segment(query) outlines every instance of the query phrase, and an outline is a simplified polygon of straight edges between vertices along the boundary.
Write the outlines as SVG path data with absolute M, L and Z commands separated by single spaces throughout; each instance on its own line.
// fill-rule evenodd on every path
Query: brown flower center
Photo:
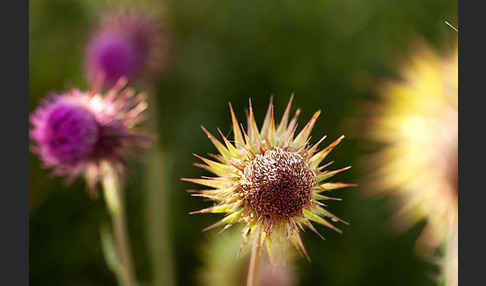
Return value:
M 303 157 L 300 154 L 282 150 L 284 149 L 276 148 L 271 150 L 267 150 L 264 154 L 260 154 L 246 165 L 241 183 L 244 199 L 247 204 L 259 217 L 263 216 L 271 219 L 276 218 L 286 218 L 301 214 L 302 209 L 311 201 L 311 190 L 315 183 L 314 178 L 314 174 Z

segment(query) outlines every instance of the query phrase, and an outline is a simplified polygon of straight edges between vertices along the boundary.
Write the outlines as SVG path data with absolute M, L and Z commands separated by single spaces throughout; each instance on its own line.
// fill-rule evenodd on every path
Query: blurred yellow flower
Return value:
M 394 221 L 395 225 L 403 229 L 407 228 L 422 219 L 427 219 L 427 223 L 416 244 L 422 252 L 435 249 L 443 243 L 447 243 L 444 263 L 449 281 L 457 280 L 457 239 L 448 239 L 457 236 L 458 218 L 458 53 L 457 45 L 449 55 L 442 57 L 424 45 L 420 45 L 415 54 L 409 58 L 401 71 L 401 79 L 385 82 L 379 86 L 380 102 L 373 110 L 372 123 L 369 127 L 370 136 L 377 141 L 384 144 L 384 149 L 372 155 L 372 162 L 376 165 L 375 182 L 372 183 L 374 192 L 394 194 L 400 208 Z M 456 256 L 447 251 L 455 249 Z M 455 272 L 449 269 L 455 265 Z M 458 285 L 454 283 L 446 285 Z

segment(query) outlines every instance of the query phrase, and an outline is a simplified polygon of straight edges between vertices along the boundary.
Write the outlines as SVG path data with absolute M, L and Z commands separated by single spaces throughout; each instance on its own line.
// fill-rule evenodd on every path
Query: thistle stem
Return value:
M 146 188 L 146 203 L 145 208 L 147 211 L 147 220 L 146 222 L 154 276 L 152 286 L 172 286 L 176 285 L 171 247 L 171 241 L 169 233 L 170 211 L 169 195 L 170 189 L 169 179 L 171 169 L 170 158 L 170 154 L 162 151 L 159 141 L 153 145 L 147 155 L 146 160 L 147 168 L 145 172 Z M 154 131 L 159 130 L 158 123 L 158 113 L 157 108 L 159 107 L 156 96 L 151 96 L 146 99 L 150 106 L 148 118 L 147 127 Z M 156 94 L 155 88 L 147 85 L 144 89 L 150 94 Z M 163 136 L 158 131 L 159 135 L 159 139 Z
M 247 281 L 247 286 L 256 286 L 256 284 L 257 272 L 260 258 L 261 246 L 261 233 L 259 230 L 256 241 L 253 244 L 252 248 L 251 255 L 248 272 Z
M 130 243 L 126 223 L 124 207 L 124 201 L 118 175 L 111 165 L 108 163 L 104 163 L 102 167 L 104 175 L 103 176 L 102 183 L 104 190 L 104 195 L 112 221 L 113 229 L 113 233 L 117 246 L 117 256 L 120 262 L 118 271 L 115 272 L 119 276 L 117 280 L 122 281 L 124 286 L 136 286 L 137 284 L 135 277 L 130 248 Z

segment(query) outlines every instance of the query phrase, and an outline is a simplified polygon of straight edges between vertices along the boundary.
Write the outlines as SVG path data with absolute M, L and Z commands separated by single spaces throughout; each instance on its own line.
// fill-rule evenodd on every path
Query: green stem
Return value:
M 168 154 L 162 152 L 158 146 L 154 146 L 149 154 L 149 156 L 146 160 L 148 167 L 146 171 L 146 188 L 147 232 L 149 236 L 151 254 L 153 265 L 154 277 L 153 286 L 175 286 L 175 281 L 173 272 L 174 266 L 172 260 L 171 246 L 168 223 L 170 222 L 169 216 L 168 189 L 168 183 L 169 171 Z
M 257 229 L 258 233 L 257 238 L 254 242 L 252 248 L 247 279 L 247 286 L 256 286 L 257 271 L 259 264 L 261 248 L 261 232 Z
M 154 143 L 151 149 L 147 152 L 147 156 L 145 160 L 147 167 L 145 173 L 146 202 L 145 207 L 147 214 L 147 221 L 146 222 L 154 276 L 153 279 L 153 286 L 174 286 L 176 283 L 174 275 L 174 268 L 172 256 L 170 235 L 169 234 L 170 213 L 169 192 L 170 185 L 169 181 L 171 169 L 170 158 L 170 153 L 162 150 L 160 141 Z M 158 123 L 158 103 L 155 88 L 149 85 L 144 88 L 147 93 L 153 95 L 146 98 L 151 108 L 146 112 L 149 112 L 147 126 L 151 130 L 155 131 L 159 136 L 159 141 L 163 133 L 160 131 Z
M 110 164 L 105 162 L 102 166 L 103 172 L 102 184 L 104 189 L 104 195 L 112 221 L 113 228 L 113 232 L 117 246 L 117 256 L 120 261 L 120 269 L 116 272 L 119 281 L 123 281 L 123 286 L 136 286 L 137 284 L 134 272 L 131 255 L 129 238 L 126 223 L 124 207 L 124 201 L 122 191 L 120 184 L 119 177 L 117 173 Z

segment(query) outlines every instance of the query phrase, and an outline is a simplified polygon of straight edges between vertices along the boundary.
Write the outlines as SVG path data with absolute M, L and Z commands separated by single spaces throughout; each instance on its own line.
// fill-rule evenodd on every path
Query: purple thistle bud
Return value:
M 161 33 L 159 33 L 159 26 L 154 17 L 146 13 L 142 13 L 134 10 L 125 10 L 112 13 L 104 16 L 102 22 L 87 46 L 85 63 L 86 71 L 91 82 L 96 83 L 104 82 L 109 85 L 115 83 L 119 78 L 123 76 L 131 80 L 138 76 L 158 68 L 161 63 L 161 53 L 163 48 L 167 48 L 161 45 Z
M 124 76 L 131 77 L 135 75 L 140 68 L 140 56 L 131 40 L 121 33 L 107 33 L 95 37 L 90 44 L 87 51 L 87 70 L 93 79 L 98 76 L 108 83 L 113 83 L 121 77 Z
M 29 133 L 34 142 L 33 151 L 38 154 L 45 167 L 54 169 L 54 175 L 65 175 L 72 178 L 84 172 L 91 190 L 99 179 L 101 174 L 100 163 L 104 161 L 114 165 L 115 169 L 122 172 L 124 159 L 131 149 L 139 147 L 148 147 L 150 136 L 139 132 L 134 128 L 141 119 L 141 114 L 147 107 L 144 96 L 136 93 L 130 89 L 123 89 L 127 81 L 120 80 L 115 86 L 104 95 L 96 93 L 85 93 L 75 89 L 65 93 L 49 97 L 31 114 L 31 122 L 33 127 Z

